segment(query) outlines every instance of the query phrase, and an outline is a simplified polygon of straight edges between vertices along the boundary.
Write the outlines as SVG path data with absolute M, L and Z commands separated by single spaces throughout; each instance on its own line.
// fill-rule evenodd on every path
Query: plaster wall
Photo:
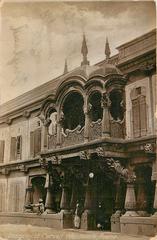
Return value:
M 22 137 L 22 156 L 20 160 L 26 160 L 30 158 L 30 132 L 41 126 L 41 122 L 38 117 L 33 117 L 33 118 L 22 120 L 17 120 L 10 125 L 4 125 L 1 127 L 0 128 L 0 140 L 4 140 L 5 142 L 4 158 L 4 162 L 5 164 L 10 162 L 10 153 L 11 141 L 11 137 L 16 137 L 19 135 L 23 136 Z
M 131 91 L 136 88 L 141 87 L 145 87 L 146 91 L 146 96 L 147 114 L 147 135 L 149 135 L 153 134 L 152 122 L 151 115 L 151 109 L 150 105 L 151 103 L 150 94 L 150 90 L 149 79 L 150 78 L 146 77 L 142 79 L 127 85 L 125 88 L 126 94 L 126 138 L 133 138 L 132 120 L 132 110 L 131 95 Z M 155 81 L 153 81 L 153 84 L 155 84 Z
M 8 179 L 7 194 L 6 201 L 7 199 L 6 206 L 7 212 L 22 211 L 23 211 L 24 204 L 25 200 L 25 191 L 27 184 L 27 178 L 26 176 L 22 176 L 16 177 L 16 175 L 13 177 L 9 177 Z M 17 197 L 16 195 L 18 190 L 19 193 Z

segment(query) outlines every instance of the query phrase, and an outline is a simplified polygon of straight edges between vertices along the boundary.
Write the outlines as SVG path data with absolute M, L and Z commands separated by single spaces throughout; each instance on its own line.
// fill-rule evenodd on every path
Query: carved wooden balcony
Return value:
M 53 135 L 49 135 L 48 138 L 48 149 L 55 149 L 56 148 L 57 140 L 57 135 L 55 134 Z
M 125 120 L 121 121 L 110 120 L 110 121 L 111 137 L 116 138 L 124 138 L 125 136 L 125 125 L 124 121 Z
M 60 133 L 62 134 L 61 140 L 62 138 L 62 144 L 61 142 L 62 147 L 69 146 L 77 144 L 84 142 L 84 126 L 82 129 L 80 125 L 79 125 L 74 129 L 72 130 L 66 129 L 65 132 Z
M 103 120 L 99 119 L 95 122 L 91 122 L 89 126 L 89 141 L 101 138 L 102 134 L 102 121 Z

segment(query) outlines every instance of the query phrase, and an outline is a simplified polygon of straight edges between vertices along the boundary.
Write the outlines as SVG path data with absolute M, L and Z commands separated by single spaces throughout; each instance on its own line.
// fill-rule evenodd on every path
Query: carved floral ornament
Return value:
M 134 172 L 126 168 L 124 168 L 118 160 L 114 160 L 113 158 L 104 158 L 104 151 L 102 147 L 98 147 L 96 150 L 98 156 L 105 159 L 104 160 L 104 161 L 100 163 L 100 168 L 106 172 L 107 171 L 108 173 L 112 173 L 113 175 L 117 175 L 122 178 L 128 183 L 134 183 L 136 179 L 136 176 Z
M 39 160 L 40 166 L 45 169 L 49 169 L 47 168 L 51 165 L 57 165 L 61 164 L 61 157 L 55 156 L 48 156 L 44 157 L 41 157 Z
M 89 160 L 90 158 L 90 156 L 88 152 L 86 151 L 81 151 L 79 155 L 80 155 L 80 159 L 85 160 Z

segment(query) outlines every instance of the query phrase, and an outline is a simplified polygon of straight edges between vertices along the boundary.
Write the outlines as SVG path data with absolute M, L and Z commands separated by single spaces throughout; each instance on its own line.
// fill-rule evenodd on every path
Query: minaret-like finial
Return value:
M 68 73 L 68 72 L 67 59 L 65 59 L 64 72 L 64 74 Z
M 111 54 L 110 48 L 108 40 L 108 38 L 106 38 L 105 51 L 106 59 L 107 61 L 110 57 L 110 53 Z
M 83 61 L 81 62 L 81 66 L 85 65 L 89 65 L 89 61 L 87 59 L 88 50 L 86 42 L 85 34 L 83 34 L 83 38 L 81 52 L 83 56 Z

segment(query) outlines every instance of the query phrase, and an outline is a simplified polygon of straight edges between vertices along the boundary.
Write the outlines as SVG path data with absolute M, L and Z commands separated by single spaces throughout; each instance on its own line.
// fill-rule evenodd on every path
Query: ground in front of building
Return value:
M 4 225 L 0 225 L 0 240 L 157 240 L 157 238 L 152 238 L 144 236 L 125 235 L 123 234 L 107 232 L 95 231 L 86 231 L 69 229 L 59 230 L 54 229 L 50 228 L 33 226 L 29 225 L 18 225 L 6 224 Z

